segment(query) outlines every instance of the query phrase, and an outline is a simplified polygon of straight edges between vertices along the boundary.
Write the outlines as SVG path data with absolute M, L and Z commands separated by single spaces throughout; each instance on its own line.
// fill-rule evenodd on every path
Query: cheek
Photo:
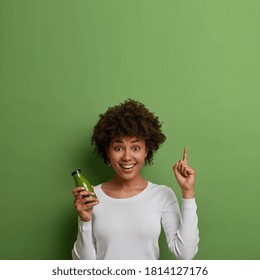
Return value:
M 118 158 L 116 154 L 112 153 L 109 154 L 110 161 L 112 161 L 112 162 L 117 160 Z
M 146 158 L 147 154 L 145 153 L 141 153 L 143 154 L 138 154 L 140 155 L 136 156 L 136 159 L 140 162 L 144 162 Z

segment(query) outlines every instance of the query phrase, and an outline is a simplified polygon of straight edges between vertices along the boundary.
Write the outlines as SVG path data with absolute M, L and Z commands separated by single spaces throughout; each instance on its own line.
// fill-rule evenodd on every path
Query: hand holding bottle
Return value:
M 73 189 L 72 192 L 75 198 L 74 200 L 74 204 L 79 216 L 82 221 L 87 222 L 91 221 L 92 217 L 92 213 L 93 207 L 99 203 L 98 199 L 94 197 L 93 196 L 93 192 L 88 191 L 83 187 L 77 187 Z
M 75 206 L 77 210 L 79 216 L 81 220 L 85 222 L 89 222 L 92 218 L 92 210 L 93 206 L 97 205 L 99 201 L 94 191 L 93 187 L 89 182 L 81 173 L 81 169 L 79 169 L 71 173 L 75 180 L 76 188 L 72 190 L 73 193 L 75 198 L 74 203 Z

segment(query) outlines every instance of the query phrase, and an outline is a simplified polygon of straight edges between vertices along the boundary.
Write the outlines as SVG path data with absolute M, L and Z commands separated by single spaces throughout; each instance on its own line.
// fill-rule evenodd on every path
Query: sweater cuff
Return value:
M 90 230 L 92 226 L 92 222 L 90 221 L 91 222 L 86 222 L 82 221 L 79 217 L 78 219 L 78 223 L 79 227 L 82 231 Z
M 186 199 L 182 198 L 182 208 L 183 210 L 194 209 L 195 207 L 195 210 L 197 206 L 196 203 L 195 198 L 190 199 Z

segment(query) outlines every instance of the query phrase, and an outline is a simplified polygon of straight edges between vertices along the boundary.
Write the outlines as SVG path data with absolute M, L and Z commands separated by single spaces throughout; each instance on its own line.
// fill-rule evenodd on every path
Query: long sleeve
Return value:
M 92 222 L 84 222 L 79 219 L 81 218 L 78 218 L 78 230 L 77 239 L 74 245 L 72 252 L 72 258 L 75 260 L 83 260 L 81 259 L 88 260 L 95 260 L 96 258 L 95 241 L 92 232 Z
M 101 202 L 93 208 L 92 218 L 92 222 L 82 222 L 79 218 L 78 227 L 78 235 L 72 251 L 73 260 L 138 260 L 152 260 L 159 259 L 160 251 L 158 240 L 160 235 L 162 223 L 166 235 L 170 251 L 175 255 L 177 259 L 192 259 L 197 252 L 198 236 L 196 206 L 195 200 L 183 200 L 181 211 L 178 202 L 172 189 L 163 185 L 156 185 L 149 182 L 147 188 L 137 195 L 129 198 L 116 199 L 108 196 L 102 192 L 101 185 L 95 187 L 95 191 Z
M 169 199 L 163 210 L 162 217 L 162 222 L 166 237 L 169 249 L 175 255 L 177 259 L 185 260 L 193 259 L 196 254 L 198 250 L 199 234 L 198 227 L 197 206 L 195 200 L 195 198 L 191 199 L 182 199 L 181 212 L 179 209 L 178 203 L 176 197 L 172 191 L 168 198 Z

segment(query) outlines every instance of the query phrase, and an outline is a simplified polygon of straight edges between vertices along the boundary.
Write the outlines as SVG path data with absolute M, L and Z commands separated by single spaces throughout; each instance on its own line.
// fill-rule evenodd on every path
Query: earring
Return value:
M 106 165 L 106 166 L 111 167 L 111 164 L 110 159 L 108 159 Z

